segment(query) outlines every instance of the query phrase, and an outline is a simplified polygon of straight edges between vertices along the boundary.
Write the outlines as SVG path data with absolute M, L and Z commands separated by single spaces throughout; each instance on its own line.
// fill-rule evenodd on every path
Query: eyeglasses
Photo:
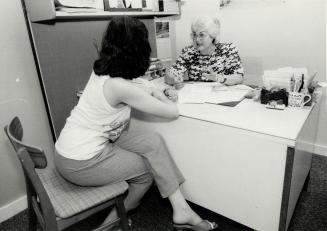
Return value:
M 204 40 L 207 36 L 208 38 L 209 34 L 205 32 L 201 32 L 198 34 L 197 34 L 194 32 L 190 34 L 191 38 L 194 40 L 196 40 L 198 37 L 200 40 Z

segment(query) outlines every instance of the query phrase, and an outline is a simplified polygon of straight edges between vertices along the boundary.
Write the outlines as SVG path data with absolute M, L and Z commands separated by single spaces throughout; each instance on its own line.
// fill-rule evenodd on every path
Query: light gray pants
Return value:
M 171 157 L 164 141 L 160 135 L 154 132 L 142 131 L 128 131 L 122 133 L 121 137 L 114 143 L 109 143 L 103 152 L 88 160 L 76 160 L 68 159 L 56 153 L 55 160 L 57 170 L 68 180 L 76 184 L 84 186 L 96 186 L 108 184 L 124 180 L 130 185 L 127 197 L 125 199 L 125 204 L 127 211 L 138 206 L 140 200 L 150 187 L 154 179 L 163 198 L 167 197 L 177 190 L 180 184 L 184 182 L 184 178 Z

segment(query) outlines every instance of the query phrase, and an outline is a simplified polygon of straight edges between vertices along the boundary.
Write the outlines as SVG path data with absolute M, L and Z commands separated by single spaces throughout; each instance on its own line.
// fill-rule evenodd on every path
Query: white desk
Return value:
M 262 104 L 246 99 L 235 107 L 230 107 L 205 104 L 187 104 L 179 105 L 181 115 L 177 120 L 171 121 L 144 114 L 140 112 L 134 112 L 130 129 L 145 129 L 157 131 L 163 136 L 172 155 L 187 180 L 181 187 L 188 200 L 217 213 L 257 230 L 264 231 L 281 231 L 287 229 L 300 193 L 310 170 L 312 156 L 310 143 L 315 139 L 316 125 L 316 118 L 318 111 L 318 107 L 301 109 L 287 108 L 283 111 L 267 109 Z

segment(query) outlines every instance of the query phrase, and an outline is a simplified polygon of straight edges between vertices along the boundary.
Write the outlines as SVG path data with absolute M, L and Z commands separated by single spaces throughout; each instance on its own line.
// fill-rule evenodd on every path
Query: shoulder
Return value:
M 220 43 L 216 44 L 216 47 L 223 49 L 224 47 L 224 49 L 231 48 L 236 48 L 236 45 L 233 43 Z
M 132 85 L 129 81 L 119 77 L 114 77 L 116 78 L 109 78 L 105 81 L 104 86 L 104 91 L 107 92 L 107 91 L 114 92 L 122 92 L 120 91 L 128 89 L 132 87 Z
M 105 82 L 104 87 L 104 93 L 112 96 L 120 98 L 129 97 L 133 97 L 141 92 L 144 92 L 144 88 L 141 87 L 145 85 L 144 84 L 136 83 L 135 81 L 131 80 L 127 80 L 123 78 L 117 77 L 115 78 L 110 78 Z
M 233 43 L 220 43 L 216 45 L 217 48 L 220 52 L 225 53 L 238 52 L 238 50 L 235 44 Z
M 184 47 L 182 50 L 182 55 L 187 55 L 185 54 L 191 55 L 189 54 L 194 54 L 198 51 L 197 50 L 193 45 L 191 45 Z
M 182 50 L 178 60 L 181 61 L 187 61 L 187 62 L 192 60 L 196 57 L 198 53 L 197 50 L 193 45 L 189 45 L 189 46 L 184 47 Z
M 119 77 L 114 77 L 116 78 L 109 78 L 105 81 L 104 85 L 103 90 L 104 95 L 109 104 L 114 107 L 122 103 L 125 103 L 126 99 L 135 97 L 138 91 L 137 87 L 133 85 L 130 81 Z

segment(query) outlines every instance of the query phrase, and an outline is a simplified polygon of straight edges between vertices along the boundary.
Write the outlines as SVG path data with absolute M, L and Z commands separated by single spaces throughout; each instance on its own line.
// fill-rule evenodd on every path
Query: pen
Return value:
M 298 91 L 298 92 L 302 92 L 301 91 L 303 87 L 304 81 L 304 75 L 303 73 L 300 81 L 300 85 Z
M 293 92 L 294 90 L 295 83 L 294 74 L 293 75 L 290 80 L 290 92 Z
M 308 88 L 310 86 L 317 73 L 317 71 L 315 71 L 313 75 L 311 75 L 307 81 L 307 84 L 306 84 Z
M 299 80 L 296 76 L 294 83 L 294 86 L 293 91 L 296 92 L 297 92 L 299 85 Z
M 294 92 L 299 92 L 301 84 L 301 76 L 297 76 L 296 75 L 295 80 Z

